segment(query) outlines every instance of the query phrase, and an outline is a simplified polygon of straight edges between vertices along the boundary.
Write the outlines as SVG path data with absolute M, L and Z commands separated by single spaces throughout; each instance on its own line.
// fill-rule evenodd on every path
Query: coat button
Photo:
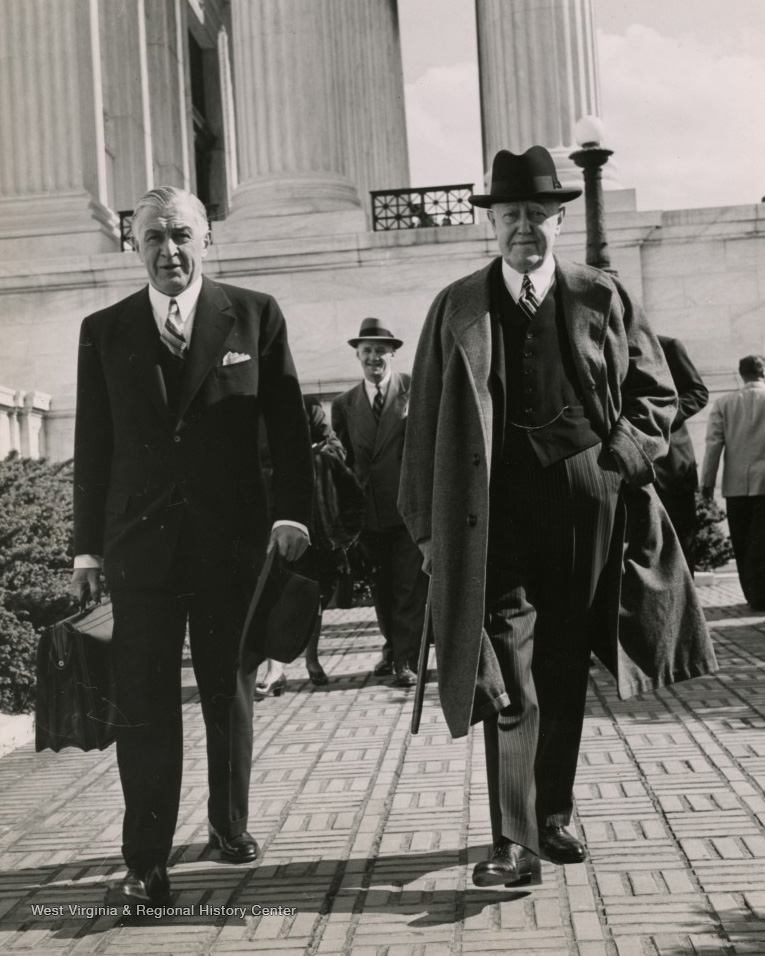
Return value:
M 589 385 L 589 390 L 591 391 L 595 391 L 597 387 L 595 383 Z
M 475 453 L 473 457 L 473 464 L 477 466 L 481 463 L 481 458 L 480 454 L 476 453 Z
M 467 515 L 467 525 L 470 527 L 476 527 L 477 523 L 477 516 L 473 514 Z
M 175 437 L 174 435 L 174 440 L 176 443 L 181 441 L 181 437 L 177 435 Z

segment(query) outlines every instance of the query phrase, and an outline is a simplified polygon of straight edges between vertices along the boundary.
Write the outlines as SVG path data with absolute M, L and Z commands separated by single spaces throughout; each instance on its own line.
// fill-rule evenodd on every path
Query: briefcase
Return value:
M 35 741 L 37 753 L 47 748 L 57 752 L 66 747 L 74 747 L 84 751 L 105 749 L 115 740 L 118 720 L 115 679 L 112 661 L 111 642 L 113 620 L 111 602 L 106 600 L 47 628 L 41 634 L 37 654 L 37 684 Z

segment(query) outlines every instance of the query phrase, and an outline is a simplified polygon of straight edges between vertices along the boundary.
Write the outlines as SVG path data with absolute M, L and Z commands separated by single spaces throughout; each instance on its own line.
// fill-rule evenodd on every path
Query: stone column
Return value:
M 600 115 L 598 75 L 592 0 L 476 0 L 484 165 L 489 171 L 495 153 L 504 147 L 518 154 L 536 143 L 547 147 L 554 157 L 559 176 L 564 181 L 581 181 L 581 173 L 567 157 L 575 148 L 574 125 L 583 115 Z
M 112 251 L 119 247 L 116 217 L 108 208 L 97 0 L 0 0 L 0 258 L 40 257 Z
M 368 35 L 378 17 L 377 7 L 383 6 L 382 17 L 395 22 L 395 4 L 387 0 L 232 0 L 232 48 L 237 132 L 239 185 L 233 196 L 231 214 L 218 233 L 224 241 L 290 233 L 359 231 L 367 229 L 358 188 L 368 189 L 381 153 L 386 127 L 370 142 L 372 159 L 362 158 L 363 143 L 349 143 L 369 129 L 373 120 L 358 115 L 371 98 L 389 96 L 390 80 L 381 89 L 359 93 L 372 82 L 366 58 L 375 41 L 383 49 L 391 49 L 391 26 L 377 39 Z M 371 74 L 378 77 L 383 70 L 375 66 Z M 351 63 L 357 63 L 359 72 L 351 73 Z
M 44 439 L 44 419 L 50 408 L 51 396 L 41 392 L 18 393 L 17 402 L 20 408 L 19 415 L 19 448 L 21 456 L 38 459 L 46 456 L 46 449 Z
M 363 208 L 371 216 L 370 190 L 403 189 L 410 185 L 408 161 L 403 72 L 398 17 L 397 0 L 342 0 L 344 29 L 342 35 L 346 78 L 344 115 L 351 177 L 358 190 Z
M 137 198 L 153 185 L 152 142 L 149 109 L 145 11 L 143 0 L 135 0 L 128 4 L 114 4 L 112 0 L 99 0 L 99 14 L 101 29 L 102 84 L 109 203 L 116 211 L 132 209 Z

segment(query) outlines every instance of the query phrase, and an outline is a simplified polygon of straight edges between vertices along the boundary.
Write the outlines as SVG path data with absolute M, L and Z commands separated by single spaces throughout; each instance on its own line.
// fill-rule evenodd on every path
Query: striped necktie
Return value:
M 518 302 L 519 305 L 529 318 L 533 318 L 538 310 L 540 304 L 528 274 L 524 274 L 522 282 L 521 293 Z
M 164 324 L 161 335 L 162 340 L 172 353 L 181 359 L 185 358 L 188 347 L 183 331 L 183 326 L 178 304 L 175 299 L 171 299 L 169 306 L 168 313 Z
M 380 385 L 376 385 L 376 393 L 373 402 L 373 412 L 376 422 L 379 423 L 383 409 L 385 399 Z

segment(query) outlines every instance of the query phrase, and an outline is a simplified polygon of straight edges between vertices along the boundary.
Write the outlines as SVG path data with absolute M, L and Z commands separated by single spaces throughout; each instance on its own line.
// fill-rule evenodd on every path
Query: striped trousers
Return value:
M 514 441 L 507 461 L 492 471 L 484 625 L 499 664 L 511 705 L 484 721 L 490 811 L 494 841 L 502 835 L 538 853 L 538 826 L 569 824 L 573 807 L 573 788 L 583 723 L 590 653 L 589 616 L 600 574 L 607 558 L 621 478 L 611 455 L 599 444 L 542 469 L 525 435 Z

